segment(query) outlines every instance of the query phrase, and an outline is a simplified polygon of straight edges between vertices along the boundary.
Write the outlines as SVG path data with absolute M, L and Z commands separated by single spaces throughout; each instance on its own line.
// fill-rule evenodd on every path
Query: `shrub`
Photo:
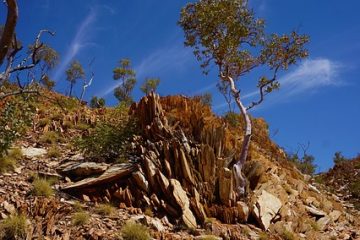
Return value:
M 317 167 L 316 163 L 315 165 L 314 162 L 315 158 L 311 155 L 309 155 L 305 153 L 303 157 L 301 159 L 297 153 L 293 154 L 289 153 L 287 153 L 287 159 L 291 162 L 304 174 L 312 175 L 314 174 Z
M 16 138 L 17 138 L 23 134 L 32 121 L 32 114 L 34 111 L 31 97 L 25 98 L 25 96 L 18 96 L 5 99 L 0 101 L 0 158 L 4 156 L 7 152 Z M 0 89 L 0 93 L 1 91 L 4 89 Z
M 55 145 L 54 145 L 50 147 L 47 152 L 47 156 L 50 158 L 57 158 L 61 156 L 61 153 L 59 148 Z
M 0 239 L 25 239 L 26 235 L 27 221 L 26 216 L 21 214 L 19 215 L 12 215 L 7 218 L 1 222 L 0 223 Z
M 87 212 L 81 211 L 79 212 L 77 212 L 73 214 L 72 219 L 72 223 L 77 226 L 81 226 L 86 224 L 86 222 L 87 224 L 90 218 L 90 216 Z
M 84 131 L 90 128 L 90 126 L 86 124 L 82 123 L 77 123 L 79 124 L 75 125 L 75 129 L 79 130 Z
M 344 157 L 340 151 L 336 152 L 335 153 L 333 159 L 335 165 L 338 165 L 342 163 L 343 162 L 347 161 L 348 159 Z
M 23 156 L 22 150 L 19 148 L 12 148 L 8 153 L 8 157 L 18 160 L 20 160 Z
M 122 227 L 121 232 L 121 234 L 123 238 L 123 240 L 148 240 L 150 239 L 150 235 L 147 228 L 144 226 L 140 224 L 129 221 Z
M 95 212 L 101 215 L 107 216 L 111 215 L 115 212 L 115 208 L 111 205 L 109 204 L 100 204 L 96 207 Z
M 51 184 L 49 180 L 41 179 L 42 178 L 38 178 L 33 181 L 33 185 L 32 194 L 36 196 L 41 196 L 48 197 L 52 195 L 53 193 L 53 189 L 51 188 Z
M 130 148 L 130 139 L 136 132 L 135 121 L 128 116 L 128 108 L 122 105 L 113 110 L 107 117 L 106 121 L 101 122 L 86 136 L 84 136 L 76 141 L 74 145 L 84 151 L 85 155 L 89 158 L 96 160 L 103 160 L 113 162 L 119 159 L 126 159 L 129 154 Z
M 355 181 L 351 183 L 349 187 L 350 193 L 351 193 L 353 197 L 358 198 L 360 197 L 360 181 Z

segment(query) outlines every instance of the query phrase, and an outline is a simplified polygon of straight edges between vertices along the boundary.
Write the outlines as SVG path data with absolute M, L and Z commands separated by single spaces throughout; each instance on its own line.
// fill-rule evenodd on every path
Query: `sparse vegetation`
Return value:
M 52 145 L 48 150 L 47 152 L 47 156 L 50 158 L 57 158 L 61 156 L 61 154 L 60 150 L 56 145 Z
M 314 162 L 315 158 L 311 155 L 305 153 L 303 156 L 304 157 L 299 157 L 298 153 L 290 154 L 288 152 L 287 156 L 288 160 L 294 164 L 303 174 L 313 175 L 314 174 L 317 167 L 316 163 L 315 165 Z
M 0 222 L 0 239 L 25 239 L 26 236 L 27 220 L 26 216 L 21 214 L 15 214 L 17 215 L 12 215 L 5 219 Z
M 49 180 L 38 178 L 37 178 L 33 181 L 33 185 L 32 194 L 36 196 L 41 196 L 48 197 L 52 195 L 53 194 L 53 190 L 51 187 L 51 183 Z
M 0 155 L 0 173 L 2 173 L 13 170 L 15 168 L 16 164 L 16 160 L 7 156 L 6 156 L 1 157 Z
M 150 239 L 150 235 L 148 229 L 143 225 L 130 221 L 129 221 L 122 227 L 121 232 L 121 234 L 123 238 L 123 240 L 148 240 Z
M 296 238 L 293 232 L 287 231 L 289 230 L 284 229 L 284 230 L 281 235 L 282 239 L 285 240 L 296 240 Z
M 84 151 L 87 157 L 97 160 L 112 162 L 120 162 L 117 160 L 126 159 L 129 153 L 129 149 L 130 139 L 136 131 L 135 125 L 135 121 L 128 116 L 128 107 L 122 104 L 115 108 L 109 115 L 107 121 L 99 122 L 95 128 L 90 130 L 90 134 L 79 139 L 75 140 L 75 145 L 79 148 Z
M 40 138 L 40 142 L 44 144 L 46 143 L 49 144 L 54 144 L 61 141 L 62 140 L 58 133 L 53 131 L 48 131 L 50 132 L 45 132 Z
M 144 214 L 150 217 L 154 217 L 154 214 L 151 208 L 150 207 L 146 207 L 148 208 L 145 208 Z
M 358 198 L 360 197 L 360 181 L 356 181 L 352 182 L 349 186 L 350 193 L 351 193 L 353 197 Z
M 258 240 L 268 240 L 269 238 L 268 234 L 265 232 L 261 232 L 259 235 L 259 236 Z
M 100 204 L 96 207 L 95 212 L 101 215 L 107 216 L 111 215 L 115 212 L 115 208 L 110 204 Z
M 343 162 L 347 161 L 348 159 L 343 156 L 342 153 L 343 152 L 337 151 L 339 152 L 335 152 L 333 159 L 335 165 L 341 164 Z
M 74 213 L 72 217 L 72 223 L 76 226 L 81 226 L 87 224 L 90 218 L 90 216 L 87 212 L 83 211 L 79 211 L 79 212 Z
M 21 149 L 16 147 L 17 148 L 14 148 L 10 149 L 10 150 L 7 155 L 9 157 L 14 159 L 19 160 L 23 157 L 23 154 Z

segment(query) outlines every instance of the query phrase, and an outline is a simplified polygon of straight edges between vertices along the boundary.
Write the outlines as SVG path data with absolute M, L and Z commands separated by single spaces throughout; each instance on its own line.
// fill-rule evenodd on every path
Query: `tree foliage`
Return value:
M 132 68 L 131 65 L 131 61 L 128 59 L 121 59 L 118 66 L 113 70 L 113 79 L 116 80 L 120 80 L 121 82 L 119 86 L 115 88 L 114 93 L 115 97 L 121 102 L 128 104 L 132 103 L 133 101 L 131 94 L 137 81 L 135 72 Z
M 78 60 L 73 60 L 70 65 L 66 71 L 66 76 L 67 76 L 66 80 L 69 81 L 70 85 L 69 97 L 70 96 L 72 96 L 73 86 L 76 84 L 77 80 L 84 79 L 85 77 L 85 73 L 83 68 L 81 64 Z
M 264 30 L 265 23 L 263 19 L 256 18 L 254 12 L 249 8 L 247 0 L 200 0 L 193 3 L 189 3 L 182 9 L 179 22 L 184 31 L 185 37 L 185 45 L 194 48 L 193 52 L 205 74 L 209 72 L 211 65 L 217 66 L 221 83 L 220 90 L 225 97 L 228 91 L 232 95 L 245 121 L 245 127 L 243 143 L 239 159 L 233 166 L 233 170 L 235 177 L 235 188 L 238 195 L 242 195 L 246 184 L 241 172 L 242 167 L 246 161 L 250 144 L 252 132 L 251 120 L 247 111 L 262 102 L 267 94 L 280 87 L 277 77 L 278 70 L 286 70 L 291 65 L 295 64 L 301 59 L 307 57 L 308 53 L 304 47 L 308 41 L 308 37 L 294 32 L 282 35 L 274 34 L 266 34 Z M 257 87 L 259 91 L 259 99 L 246 106 L 242 103 L 241 92 L 237 84 L 241 78 L 255 69 L 268 67 L 268 71 L 257 79 Z
M 93 96 L 91 99 L 90 103 L 90 107 L 93 108 L 102 108 L 105 106 L 105 102 L 106 103 L 104 98 L 98 98 L 97 96 Z
M 154 92 L 156 91 L 158 86 L 160 83 L 160 79 L 158 78 L 147 78 L 145 80 L 140 88 L 142 92 L 143 92 L 147 95 L 151 92 L 153 91 Z

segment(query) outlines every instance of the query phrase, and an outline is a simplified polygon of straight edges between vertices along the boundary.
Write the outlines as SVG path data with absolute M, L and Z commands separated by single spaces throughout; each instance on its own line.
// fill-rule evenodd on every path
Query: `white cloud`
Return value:
M 338 78 L 339 72 L 341 69 L 341 65 L 328 59 L 324 58 L 317 59 L 311 59 L 303 61 L 297 68 L 281 77 L 279 80 L 281 86 L 279 91 L 281 92 L 273 96 L 270 95 L 265 98 L 271 98 L 272 102 L 280 102 L 286 100 L 291 100 L 292 97 L 299 94 L 315 92 L 325 87 L 334 86 L 338 86 L 344 84 Z M 242 99 L 244 100 L 253 98 L 259 95 L 258 89 L 243 95 Z M 228 105 L 223 103 L 218 105 L 214 106 L 214 109 L 220 109 Z
M 97 14 L 97 10 L 96 8 L 92 8 L 89 13 L 83 20 L 78 28 L 69 48 L 59 66 L 54 73 L 52 78 L 57 82 L 64 72 L 66 68 L 70 62 L 79 52 L 82 48 L 88 45 L 91 45 L 92 43 L 87 41 L 86 37 L 90 31 L 93 25 L 92 26 L 93 23 L 96 19 Z
M 181 43 L 177 41 L 170 46 L 158 49 L 153 52 L 142 61 L 134 68 L 136 72 L 136 76 L 138 79 L 143 78 L 149 76 L 158 76 L 166 72 L 175 72 L 183 69 L 191 56 L 192 52 L 189 50 L 184 48 Z M 97 94 L 98 96 L 103 97 L 113 92 L 114 89 L 122 83 L 116 82 L 107 89 Z

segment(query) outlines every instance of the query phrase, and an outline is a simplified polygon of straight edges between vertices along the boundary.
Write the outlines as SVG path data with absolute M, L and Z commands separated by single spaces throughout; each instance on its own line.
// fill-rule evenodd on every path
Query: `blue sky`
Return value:
M 109 105 L 117 104 L 111 92 L 117 83 L 112 78 L 112 70 L 120 59 L 126 57 L 130 58 L 137 73 L 139 85 L 147 77 L 158 77 L 162 80 L 158 91 L 161 95 L 180 94 L 191 95 L 209 92 L 213 93 L 213 107 L 216 113 L 221 114 L 227 110 L 222 97 L 216 90 L 215 85 L 218 80 L 216 71 L 211 71 L 208 76 L 204 76 L 190 49 L 183 48 L 183 33 L 176 23 L 179 17 L 179 11 L 189 1 L 177 0 L 173 1 L 165 0 L 87 0 L 19 0 L 20 19 L 17 28 L 18 37 L 26 44 L 32 42 L 38 31 L 45 28 L 56 31 L 56 36 L 51 38 L 46 36 L 43 40 L 55 48 L 61 55 L 60 63 L 51 75 L 57 82 L 59 91 L 64 92 L 69 88 L 65 81 L 64 71 L 72 59 L 80 60 L 89 74 L 92 70 L 95 74 L 94 81 L 86 96 L 87 100 L 94 95 L 105 97 Z M 258 16 L 265 18 L 268 32 L 286 33 L 296 29 L 311 36 L 311 41 L 308 46 L 311 57 L 280 75 L 282 87 L 280 91 L 268 96 L 264 104 L 255 109 L 252 115 L 265 118 L 269 124 L 271 135 L 276 142 L 290 151 L 297 151 L 299 143 L 310 143 L 309 153 L 314 155 L 320 171 L 325 170 L 332 166 L 332 157 L 335 151 L 342 151 L 345 156 L 350 157 L 360 152 L 360 67 L 360 16 L 358 12 L 360 0 L 349 0 L 344 3 L 337 0 L 304 0 L 300 1 L 278 0 L 248 0 Z M 245 79 L 242 88 L 247 102 L 255 96 L 256 72 Z M 5 7 L 0 6 L 0 20 L 4 23 Z M 137 85 L 134 95 L 138 100 L 142 95 Z M 95 59 L 90 69 L 87 65 L 94 57 Z

